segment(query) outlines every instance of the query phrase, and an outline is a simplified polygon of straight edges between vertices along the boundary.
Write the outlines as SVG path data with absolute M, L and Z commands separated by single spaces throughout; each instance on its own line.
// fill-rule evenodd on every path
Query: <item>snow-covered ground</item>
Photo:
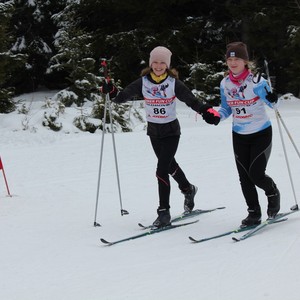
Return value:
M 12 198 L 8 196 L 1 170 L 0 172 L 0 299 L 7 300 L 148 300 L 152 299 L 229 300 L 299 299 L 300 265 L 300 215 L 296 213 L 290 216 L 287 222 L 270 226 L 250 239 L 235 244 L 229 236 L 199 244 L 193 244 L 187 239 L 190 235 L 196 238 L 211 236 L 238 227 L 242 218 L 246 217 L 246 207 L 241 192 L 233 158 L 231 142 L 231 120 L 227 120 L 216 126 L 208 125 L 185 105 L 178 103 L 178 117 L 182 126 L 182 137 L 176 157 L 190 181 L 199 187 L 195 207 L 205 209 L 224 205 L 226 209 L 199 216 L 199 223 L 109 247 L 102 244 L 100 238 L 113 240 L 140 233 L 138 222 L 152 223 L 155 218 L 158 202 L 155 172 L 156 160 L 143 126 L 137 126 L 133 133 L 115 133 L 123 208 L 129 211 L 129 215 L 121 216 L 111 135 L 106 134 L 105 139 L 97 218 L 102 227 L 93 227 L 95 212 L 102 135 L 100 131 L 93 134 L 81 132 L 70 123 L 79 110 L 67 109 L 62 117 L 64 121 L 62 132 L 54 132 L 41 126 L 43 111 L 41 107 L 52 94 L 41 92 L 22 96 L 31 106 L 27 115 L 15 113 L 0 116 L 0 153 Z M 273 149 L 267 172 L 274 178 L 282 194 L 282 211 L 287 211 L 300 197 L 300 160 L 284 130 L 283 132 L 296 193 L 294 198 L 274 111 L 268 109 L 274 128 Z M 300 100 L 295 98 L 281 101 L 279 111 L 297 146 L 300 147 L 299 123 L 300 117 Z M 171 214 L 176 215 L 183 211 L 183 198 L 173 180 L 172 187 Z M 266 218 L 266 197 L 260 192 L 262 209 Z

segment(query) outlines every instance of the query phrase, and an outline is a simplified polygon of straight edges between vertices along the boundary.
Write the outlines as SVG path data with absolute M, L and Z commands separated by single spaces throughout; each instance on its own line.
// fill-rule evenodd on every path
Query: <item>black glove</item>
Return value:
M 267 100 L 272 103 L 277 103 L 278 99 L 278 97 L 277 93 L 268 91 L 265 87 L 265 89 L 267 94 L 266 97 Z
M 116 89 L 111 80 L 107 81 L 109 80 L 104 80 L 102 83 L 101 87 L 100 88 L 101 92 L 105 94 L 112 94 Z
M 211 124 L 218 125 L 220 121 L 220 117 L 219 113 L 215 110 L 209 105 L 205 104 L 202 108 L 200 113 L 201 113 L 204 120 L 209 124 Z

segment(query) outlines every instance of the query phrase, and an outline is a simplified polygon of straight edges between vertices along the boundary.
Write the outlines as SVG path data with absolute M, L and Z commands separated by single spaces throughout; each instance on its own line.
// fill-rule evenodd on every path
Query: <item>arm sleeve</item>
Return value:
M 266 99 L 267 93 L 271 91 L 270 87 L 267 81 L 263 78 L 261 78 L 261 79 L 254 87 L 254 93 L 262 99 L 269 107 L 273 108 L 273 103 L 270 102 Z
M 143 99 L 142 90 L 142 78 L 139 78 L 131 83 L 118 93 L 116 97 L 112 99 L 113 102 L 118 103 L 123 103 L 127 101 L 133 101 L 137 99 Z
M 226 119 L 232 114 L 232 110 L 230 106 L 228 104 L 226 100 L 226 97 L 224 92 L 224 88 L 221 83 L 220 88 L 221 102 L 221 106 L 219 110 L 218 111 L 220 115 L 221 119 L 221 121 Z

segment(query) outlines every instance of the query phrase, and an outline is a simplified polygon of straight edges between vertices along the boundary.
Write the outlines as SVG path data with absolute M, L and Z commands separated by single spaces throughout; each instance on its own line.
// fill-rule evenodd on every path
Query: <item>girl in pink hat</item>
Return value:
M 183 82 L 178 79 L 178 74 L 174 69 L 170 69 L 171 58 L 172 52 L 164 46 L 159 46 L 150 51 L 149 66 L 143 70 L 140 77 L 122 90 L 118 94 L 112 101 L 116 103 L 121 103 L 137 99 L 144 99 L 147 123 L 147 134 L 150 138 L 151 144 L 157 157 L 157 164 L 156 175 L 158 182 L 159 204 L 157 211 L 158 216 L 153 225 L 158 228 L 167 226 L 171 224 L 170 207 L 170 183 L 169 176 L 170 174 L 177 183 L 184 196 L 184 210 L 188 213 L 192 211 L 194 207 L 194 198 L 197 191 L 197 187 L 189 182 L 180 166 L 175 159 L 175 156 L 179 142 L 181 132 L 179 122 L 176 116 L 176 99 L 178 99 L 195 111 L 200 114 L 207 123 L 217 125 L 220 120 L 219 114 L 209 105 L 197 99 Z M 106 93 L 110 91 L 105 87 Z

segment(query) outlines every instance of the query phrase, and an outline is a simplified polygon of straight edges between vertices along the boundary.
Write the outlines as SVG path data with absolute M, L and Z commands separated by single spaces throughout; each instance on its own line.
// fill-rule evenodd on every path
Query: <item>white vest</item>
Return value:
M 146 76 L 143 76 L 143 83 L 142 92 L 145 102 L 146 118 L 148 122 L 163 124 L 168 123 L 176 119 L 176 107 L 175 84 L 175 78 L 168 76 L 163 82 L 159 84 L 150 82 Z
M 221 82 L 221 108 L 219 111 L 222 120 L 228 117 L 230 113 L 232 113 L 233 121 L 233 131 L 234 131 L 240 134 L 251 134 L 262 130 L 271 125 L 269 118 L 266 112 L 265 106 L 266 100 L 260 98 L 260 95 L 265 95 L 266 93 L 264 88 L 267 83 L 263 78 L 257 83 L 253 83 L 253 75 L 251 74 L 238 86 L 231 82 L 228 75 Z

